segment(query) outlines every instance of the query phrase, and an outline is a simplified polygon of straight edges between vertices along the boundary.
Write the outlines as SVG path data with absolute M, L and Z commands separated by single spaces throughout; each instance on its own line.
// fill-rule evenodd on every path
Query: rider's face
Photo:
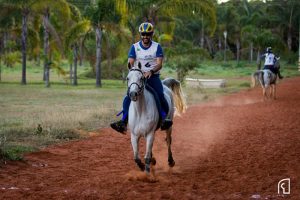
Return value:
M 141 33 L 141 37 L 143 44 L 144 44 L 148 45 L 150 42 L 152 38 L 152 33 Z

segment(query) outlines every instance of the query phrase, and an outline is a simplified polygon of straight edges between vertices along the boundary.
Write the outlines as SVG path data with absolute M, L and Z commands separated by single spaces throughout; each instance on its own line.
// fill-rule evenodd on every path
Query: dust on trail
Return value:
M 249 90 L 219 98 L 215 101 L 189 107 L 186 114 L 175 118 L 173 130 L 173 156 L 176 163 L 175 168 L 169 169 L 167 159 L 167 148 L 164 132 L 157 131 L 153 152 L 157 162 L 150 177 L 139 171 L 133 160 L 133 156 L 130 140 L 130 134 L 124 135 L 119 134 L 108 128 L 99 130 L 83 140 L 52 146 L 41 151 L 25 155 L 25 162 L 11 162 L 0 168 L 0 199 L 167 199 L 231 199 L 249 199 L 259 197 L 263 199 L 293 199 L 298 200 L 300 196 L 300 97 L 300 78 L 286 79 L 279 84 L 277 92 L 278 100 L 263 102 L 260 88 Z M 283 197 L 277 194 L 277 184 L 280 179 L 291 177 L 291 194 Z M 145 150 L 145 142 L 141 139 L 140 154 L 143 158 Z

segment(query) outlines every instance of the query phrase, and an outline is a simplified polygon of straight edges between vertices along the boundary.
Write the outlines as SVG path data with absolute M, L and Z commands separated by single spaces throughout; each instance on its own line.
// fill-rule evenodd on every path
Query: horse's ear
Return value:
M 138 68 L 141 69 L 142 67 L 140 61 L 138 64 Z
M 129 70 L 131 69 L 131 65 L 129 61 L 127 66 Z

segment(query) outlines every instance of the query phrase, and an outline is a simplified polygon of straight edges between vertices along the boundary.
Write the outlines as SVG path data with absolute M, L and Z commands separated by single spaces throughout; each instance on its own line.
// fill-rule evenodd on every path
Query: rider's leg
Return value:
M 113 129 L 121 133 L 123 133 L 127 130 L 126 126 L 127 127 L 128 118 L 128 114 L 130 103 L 131 102 L 130 98 L 126 95 L 124 98 L 123 103 L 123 112 L 122 110 L 123 114 L 122 119 L 116 122 L 114 122 L 110 124 Z
M 283 77 L 281 74 L 279 68 L 278 71 L 278 75 L 279 79 L 282 79 Z
M 280 68 L 274 67 L 274 71 L 275 69 L 277 76 L 278 74 L 279 79 L 282 79 L 283 77 L 280 72 Z
M 273 65 L 270 69 L 271 71 L 277 75 L 278 75 L 279 79 L 282 79 L 283 77 L 280 73 L 280 69 L 274 66 Z
M 147 84 L 149 84 L 156 92 L 157 93 L 161 103 L 161 108 L 160 113 L 162 120 L 161 130 L 165 130 L 171 127 L 173 123 L 172 120 L 166 118 L 169 111 L 169 106 L 164 96 L 163 90 L 163 86 L 161 80 L 159 79 L 159 75 L 154 74 L 147 80 Z

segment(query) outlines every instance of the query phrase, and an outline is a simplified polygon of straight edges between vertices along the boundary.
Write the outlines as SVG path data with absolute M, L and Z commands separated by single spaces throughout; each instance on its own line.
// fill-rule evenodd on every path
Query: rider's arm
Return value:
M 152 68 L 153 73 L 155 73 L 161 69 L 162 68 L 163 56 L 163 52 L 162 48 L 160 44 L 158 44 L 156 55 L 157 59 L 156 60 L 156 66 L 154 66 L 153 70 Z
M 162 67 L 163 57 L 158 57 L 156 60 L 156 66 L 152 69 L 153 71 L 153 73 L 155 73 L 161 69 Z
M 266 54 L 262 54 L 260 57 L 261 60 L 265 58 L 266 56 Z
M 134 67 L 134 62 L 136 58 L 136 54 L 135 50 L 134 45 L 132 45 L 129 51 L 128 56 L 128 61 L 132 67 L 133 65 Z
M 133 58 L 128 58 L 128 62 L 129 62 L 131 66 L 134 66 L 135 59 Z

